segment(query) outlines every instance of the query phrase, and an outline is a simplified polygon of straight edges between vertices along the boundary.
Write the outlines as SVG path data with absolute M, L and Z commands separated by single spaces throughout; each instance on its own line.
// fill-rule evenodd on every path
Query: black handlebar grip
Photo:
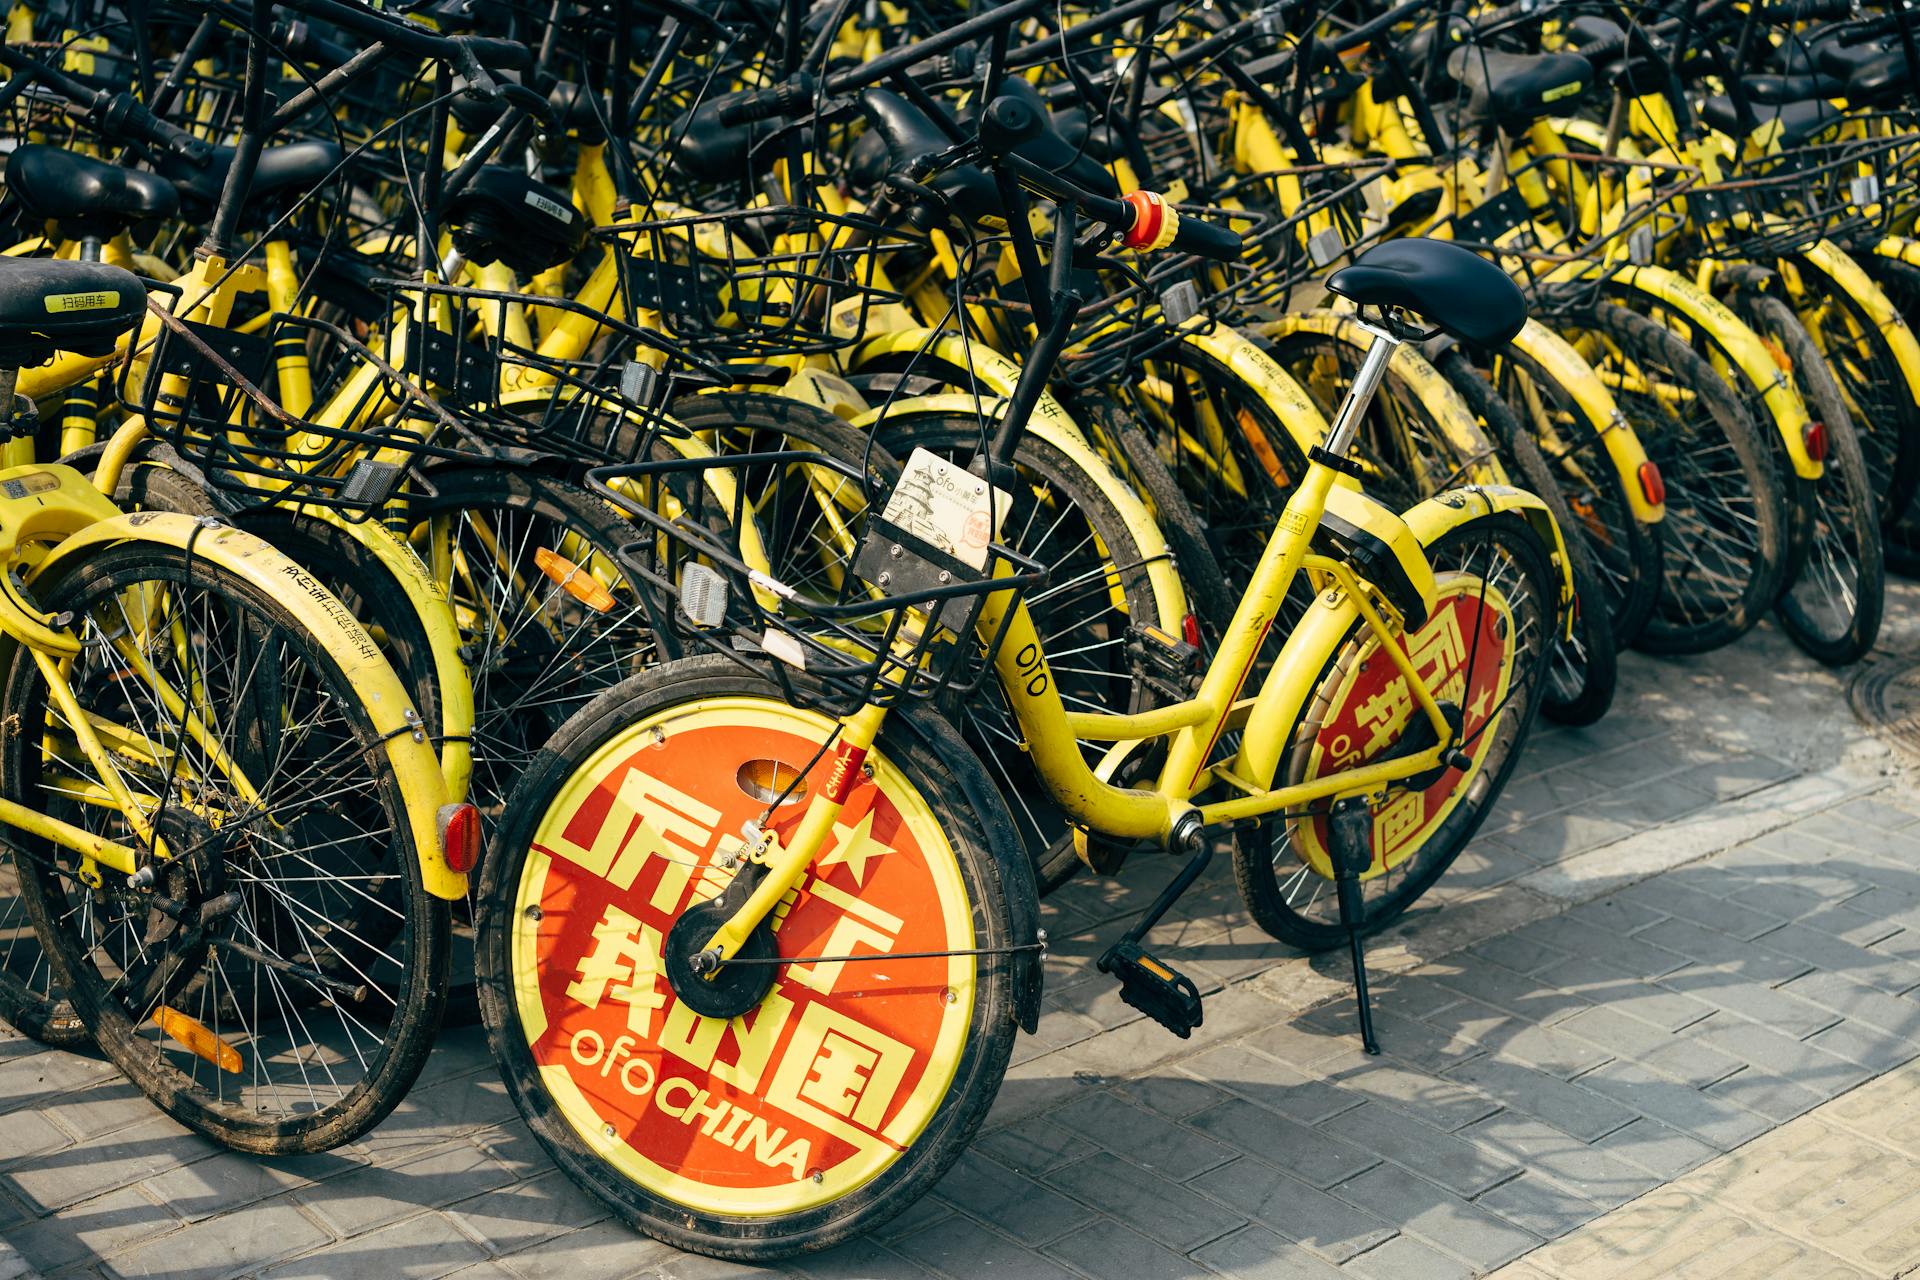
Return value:
M 515 40 L 492 37 L 463 37 L 453 37 L 466 47 L 480 64 L 492 70 L 523 70 L 533 65 L 533 51 L 527 44 Z
M 296 58 L 333 67 L 344 65 L 353 57 L 353 51 L 316 33 L 307 22 L 295 20 L 278 26 L 277 33 L 287 52 Z
M 1223 262 L 1238 262 L 1242 256 L 1244 247 L 1241 235 L 1228 227 L 1194 218 L 1181 216 L 1174 239 L 1169 247 L 1172 251 L 1192 254 Z
M 97 118 L 100 127 L 106 133 L 165 149 L 183 157 L 196 165 L 204 164 L 212 154 L 211 144 L 155 116 L 128 93 L 122 92 L 107 99 L 100 109 Z
M 521 109 L 550 130 L 557 122 L 559 117 L 548 98 L 522 85 L 509 82 L 500 85 L 501 94 L 508 103 Z
M 729 128 L 761 121 L 805 114 L 811 107 L 817 87 L 812 76 L 802 73 L 783 85 L 746 92 L 719 102 L 716 108 L 718 124 Z

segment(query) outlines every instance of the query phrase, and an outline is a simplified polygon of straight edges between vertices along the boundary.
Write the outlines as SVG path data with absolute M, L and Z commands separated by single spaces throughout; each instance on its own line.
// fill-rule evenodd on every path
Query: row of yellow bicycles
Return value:
M 560 0 L 544 4 L 44 0 L 7 13 L 0 242 L 0 1018 L 56 1047 L 97 1046 L 170 1115 L 242 1151 L 317 1151 L 361 1136 L 405 1096 L 446 1016 L 482 1018 L 510 1094 L 556 1163 L 635 1226 L 688 1250 L 755 1260 L 833 1244 L 899 1213 L 964 1151 L 1041 1006 L 1046 950 L 1037 899 L 1078 872 L 1114 875 L 1136 851 L 1172 854 L 1167 885 L 1098 959 L 1129 1005 L 1181 1037 L 1203 1023 L 1199 987 L 1151 951 L 1149 932 L 1220 857 L 1257 924 L 1286 944 L 1350 954 L 1362 1045 L 1376 1052 L 1363 944 L 1434 885 L 1496 804 L 1538 713 L 1577 726 L 1608 711 L 1621 649 L 1705 653 L 1772 616 L 1815 660 L 1847 664 L 1871 649 L 1920 485 L 1920 352 L 1903 316 L 1920 302 L 1903 9 L 1867 15 L 1828 4 L 1220 4 L 746 4 L 731 0 Z

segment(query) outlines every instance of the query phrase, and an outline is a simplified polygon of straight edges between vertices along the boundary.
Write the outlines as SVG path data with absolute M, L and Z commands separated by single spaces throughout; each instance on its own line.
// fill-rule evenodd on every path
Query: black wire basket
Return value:
M 1896 133 L 1798 146 L 1746 162 L 1730 177 L 1699 186 L 1688 198 L 1705 257 L 1764 259 L 1803 252 L 1824 238 L 1851 245 L 1873 245 L 1892 230 L 1899 215 L 1911 214 L 1914 195 L 1920 188 L 1920 133 Z
M 621 264 L 620 297 L 626 311 L 685 347 L 712 359 L 824 353 L 847 347 L 867 334 L 879 309 L 905 300 L 888 282 L 882 264 L 887 255 L 914 248 L 917 242 L 866 218 L 785 204 L 719 213 L 692 213 L 624 222 L 595 231 Z
M 603 466 L 587 473 L 588 486 L 639 525 L 639 536 L 615 552 L 623 572 L 656 588 L 643 594 L 657 614 L 652 623 L 669 649 L 707 649 L 775 671 L 792 701 L 834 715 L 908 699 L 965 698 L 993 677 L 993 659 L 1007 637 L 1019 595 L 1046 583 L 1045 567 L 997 543 L 980 543 L 972 549 L 930 540 L 908 512 L 925 509 L 913 466 L 883 503 L 876 479 L 849 462 L 808 450 L 778 450 L 721 456 L 700 454 Z M 819 536 L 814 516 L 822 502 L 839 503 L 846 527 L 839 536 Z M 990 594 L 1001 612 L 991 628 L 980 624 Z
M 233 510 L 287 503 L 323 505 L 365 519 L 402 491 L 423 466 L 439 461 L 498 460 L 506 450 L 551 455 L 585 465 L 643 455 L 663 433 L 685 434 L 656 408 L 663 382 L 650 366 L 633 358 L 651 337 L 604 314 L 589 313 L 611 335 L 594 358 L 546 362 L 504 336 L 506 325 L 481 325 L 474 308 L 525 305 L 529 298 L 400 281 L 375 281 L 391 290 L 388 335 L 365 341 L 343 326 L 315 316 L 270 312 L 250 332 L 181 318 L 179 286 L 152 285 L 149 306 L 161 323 L 153 344 L 123 365 L 117 381 L 119 401 L 198 469 Z M 311 388 L 302 393 L 285 366 L 293 355 L 304 355 Z M 539 304 L 585 311 L 577 303 L 540 298 Z
M 1473 208 L 1438 222 L 1431 234 L 1447 236 L 1500 262 L 1535 303 L 1551 295 L 1560 306 L 1575 292 L 1597 299 L 1606 282 L 1627 267 L 1652 265 L 1663 250 L 1689 228 L 1689 196 L 1700 184 L 1701 172 L 1693 166 L 1581 153 L 1558 153 L 1539 156 L 1510 174 L 1500 193 Z
M 1385 207 L 1384 184 L 1394 171 L 1393 160 L 1367 157 L 1349 160 L 1306 164 L 1285 169 L 1235 175 L 1218 186 L 1214 196 L 1216 203 L 1268 210 L 1268 219 L 1246 238 L 1246 271 L 1235 286 L 1240 304 L 1268 312 L 1288 311 L 1294 291 L 1304 283 L 1328 272 L 1383 237 L 1391 226 Z

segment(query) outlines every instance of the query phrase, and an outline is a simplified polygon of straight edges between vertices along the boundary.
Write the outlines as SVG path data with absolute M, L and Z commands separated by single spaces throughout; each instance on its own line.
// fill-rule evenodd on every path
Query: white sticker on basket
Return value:
M 886 520 L 977 569 L 986 568 L 989 544 L 997 538 L 1010 504 L 1011 495 L 924 448 L 915 448 L 883 513 Z
M 571 223 L 571 209 L 534 191 L 527 191 L 524 196 L 524 202 L 562 223 Z

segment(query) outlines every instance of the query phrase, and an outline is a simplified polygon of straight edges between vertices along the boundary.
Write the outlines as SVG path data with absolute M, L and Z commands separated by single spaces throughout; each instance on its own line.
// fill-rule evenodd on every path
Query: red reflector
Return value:
M 1201 633 L 1197 615 L 1190 613 L 1183 617 L 1182 624 L 1182 632 L 1184 641 L 1197 649 L 1201 646 Z
M 1644 498 L 1651 505 L 1664 505 L 1665 495 L 1664 481 L 1656 463 L 1648 461 L 1641 464 L 1638 469 L 1639 478 Z
M 1828 450 L 1828 433 L 1823 421 L 1816 420 L 1809 423 L 1802 434 L 1808 455 L 1816 462 L 1823 462 Z
M 438 812 L 438 824 L 444 856 L 450 868 L 461 875 L 470 872 L 479 862 L 482 846 L 482 838 L 479 813 L 473 804 L 456 803 L 442 806 Z

